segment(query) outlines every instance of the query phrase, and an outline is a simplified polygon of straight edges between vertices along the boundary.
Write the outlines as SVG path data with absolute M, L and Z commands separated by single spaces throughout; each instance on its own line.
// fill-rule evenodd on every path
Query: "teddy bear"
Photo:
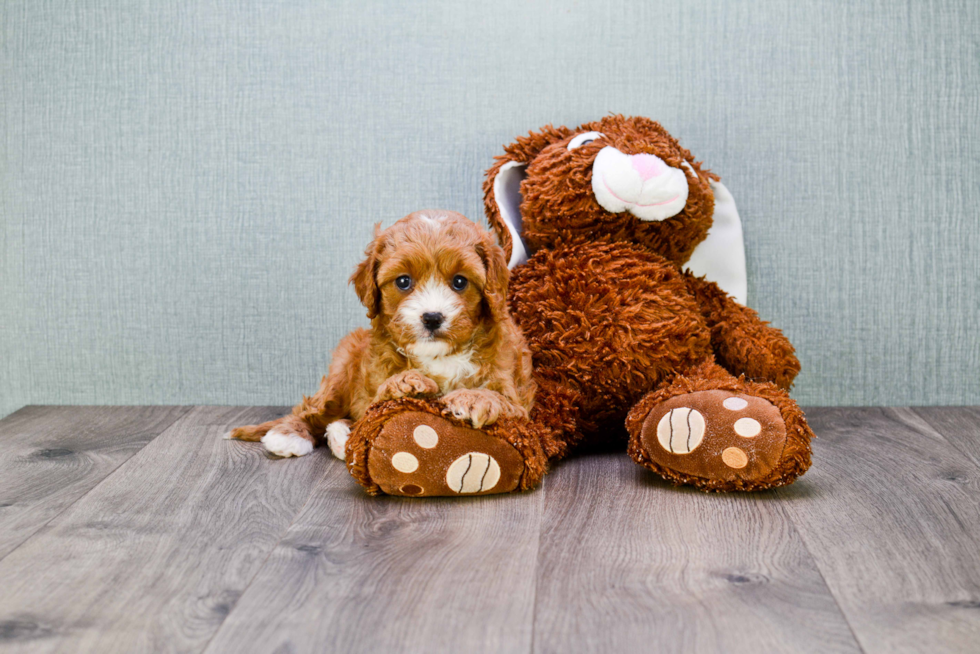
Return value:
M 486 215 L 512 265 L 507 297 L 509 310 L 523 331 L 532 353 L 537 395 L 528 419 L 504 418 L 479 430 L 448 413 L 435 397 L 411 397 L 378 404 L 356 426 L 347 445 L 347 468 L 369 492 L 411 496 L 480 495 L 532 489 L 552 463 L 566 456 L 580 443 L 624 444 L 631 459 L 671 482 L 708 491 L 751 491 L 791 484 L 810 467 L 812 433 L 800 408 L 787 394 L 800 367 L 789 339 L 716 283 L 684 267 L 712 230 L 720 181 L 658 123 L 648 118 L 613 115 L 574 128 L 547 126 L 508 145 L 487 173 L 484 189 Z M 420 463 L 412 472 L 399 471 L 391 462 L 398 452 L 410 452 Z

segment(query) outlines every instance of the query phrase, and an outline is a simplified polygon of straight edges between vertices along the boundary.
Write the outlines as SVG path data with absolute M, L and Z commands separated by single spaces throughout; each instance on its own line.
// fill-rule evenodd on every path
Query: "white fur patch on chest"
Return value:
M 460 353 L 449 355 L 437 355 L 429 356 L 417 354 L 414 358 L 419 369 L 439 384 L 440 391 L 444 393 L 457 387 L 460 381 L 476 374 L 479 368 L 473 361 L 473 350 L 466 350 Z

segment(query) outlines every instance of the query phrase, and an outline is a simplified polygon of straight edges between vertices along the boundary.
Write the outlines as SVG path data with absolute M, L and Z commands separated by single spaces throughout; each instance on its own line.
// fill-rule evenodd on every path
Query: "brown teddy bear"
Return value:
M 789 484 L 809 468 L 811 432 L 801 410 L 786 392 L 800 368 L 792 346 L 783 335 L 710 281 L 682 268 L 713 225 L 716 176 L 701 166 L 663 127 L 649 119 L 616 115 L 572 129 L 548 127 L 515 140 L 489 171 L 484 187 L 487 216 L 513 265 L 507 302 L 532 351 L 537 392 L 530 420 L 506 419 L 478 430 L 445 413 L 438 400 L 409 398 L 374 406 L 356 427 L 347 446 L 348 469 L 370 492 L 400 495 L 447 495 L 495 493 L 532 488 L 541 478 L 549 461 L 563 457 L 580 441 L 613 441 L 629 434 L 629 456 L 666 479 L 708 490 L 758 490 Z M 406 450 L 420 461 L 410 474 L 395 469 L 391 457 Z M 518 183 L 520 195 L 508 201 L 504 187 Z M 521 174 L 504 182 L 501 172 L 518 168 Z

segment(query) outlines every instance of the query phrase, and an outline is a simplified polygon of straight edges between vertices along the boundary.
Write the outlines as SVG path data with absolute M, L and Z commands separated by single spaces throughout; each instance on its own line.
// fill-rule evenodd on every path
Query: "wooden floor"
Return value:
M 668 486 L 618 453 L 581 456 L 559 465 L 535 493 L 464 500 L 369 498 L 324 449 L 300 460 L 272 460 L 256 445 L 221 440 L 228 427 L 281 415 L 283 408 L 173 407 L 27 407 L 0 422 L 0 651 L 127 652 L 749 652 L 980 652 L 980 408 L 812 409 L 807 413 L 816 434 L 814 468 L 792 487 L 758 494 L 707 494 Z

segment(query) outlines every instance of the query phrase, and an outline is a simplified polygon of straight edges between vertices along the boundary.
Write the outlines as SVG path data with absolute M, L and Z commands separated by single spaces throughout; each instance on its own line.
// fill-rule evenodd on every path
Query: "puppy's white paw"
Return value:
M 331 423 L 327 426 L 326 431 L 327 440 L 330 450 L 335 457 L 341 460 L 345 460 L 345 447 L 351 431 L 349 422 L 345 420 L 339 420 Z
M 268 452 L 280 457 L 303 456 L 309 454 L 314 448 L 314 444 L 305 438 L 294 432 L 281 431 L 276 427 L 267 433 L 262 437 L 261 441 Z

